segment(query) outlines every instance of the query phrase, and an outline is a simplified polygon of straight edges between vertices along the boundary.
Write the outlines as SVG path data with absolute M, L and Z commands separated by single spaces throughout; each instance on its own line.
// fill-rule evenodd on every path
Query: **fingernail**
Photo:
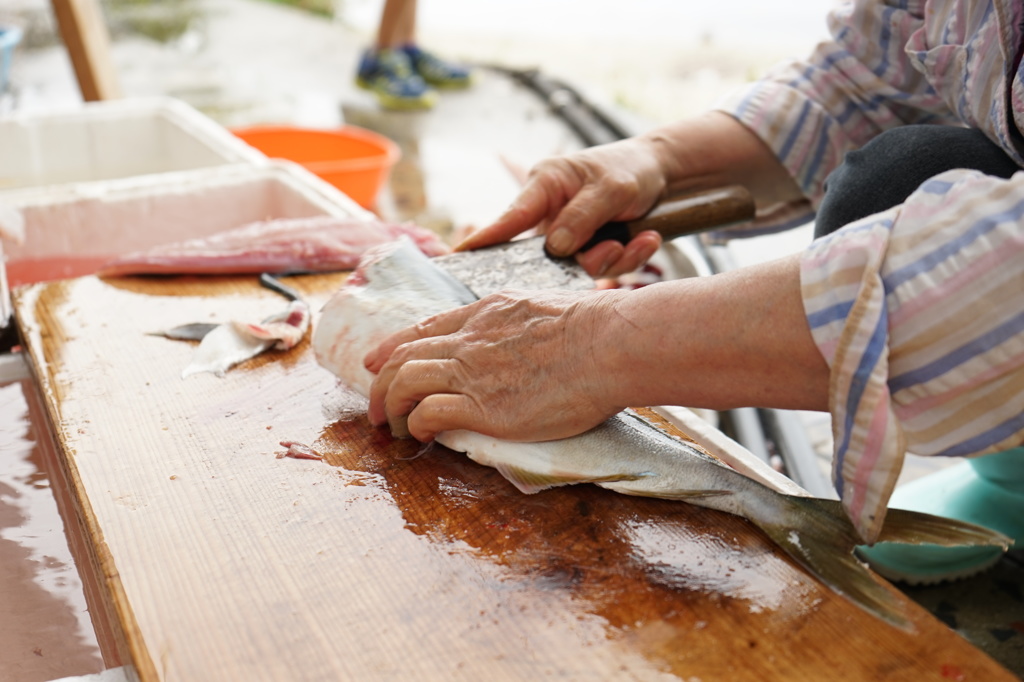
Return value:
M 559 228 L 548 236 L 547 240 L 548 250 L 557 255 L 569 255 L 572 248 L 574 239 L 572 234 L 567 228 Z
M 368 352 L 364 357 L 363 361 L 364 367 L 368 369 L 373 366 L 378 354 L 378 350 L 375 349 Z
M 598 269 L 596 277 L 601 277 L 605 275 L 611 267 L 615 260 L 615 256 L 608 256 Z

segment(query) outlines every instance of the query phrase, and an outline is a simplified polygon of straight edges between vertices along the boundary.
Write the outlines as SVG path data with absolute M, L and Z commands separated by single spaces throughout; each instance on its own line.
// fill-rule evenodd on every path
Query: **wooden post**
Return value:
M 97 0 L 51 0 L 51 4 L 72 63 L 83 99 L 87 101 L 94 101 L 118 98 L 121 93 L 111 58 L 108 32 Z

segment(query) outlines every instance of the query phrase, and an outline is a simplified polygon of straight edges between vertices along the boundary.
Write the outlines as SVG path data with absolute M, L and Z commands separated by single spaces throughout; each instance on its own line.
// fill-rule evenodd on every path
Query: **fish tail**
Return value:
M 943 546 L 959 546 L 976 545 L 999 546 L 1006 550 L 1012 542 L 1011 538 L 989 528 L 949 518 L 918 512 L 899 509 L 889 509 L 877 542 L 893 542 L 909 544 L 931 544 Z
M 898 591 L 878 579 L 853 554 L 854 547 L 862 543 L 839 501 L 793 496 L 782 496 L 780 513 L 769 523 L 755 523 L 795 560 L 835 592 L 847 598 L 864 610 L 905 631 L 913 631 L 912 623 L 907 619 Z M 946 545 L 990 545 L 1007 547 L 1008 538 L 994 531 L 964 522 L 911 511 L 889 510 L 881 534 L 880 540 L 913 544 L 926 543 Z

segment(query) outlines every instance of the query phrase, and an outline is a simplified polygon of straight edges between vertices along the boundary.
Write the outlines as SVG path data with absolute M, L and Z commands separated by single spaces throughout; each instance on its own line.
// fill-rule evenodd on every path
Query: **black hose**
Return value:
M 548 106 L 551 112 L 563 120 L 566 124 L 579 138 L 585 146 L 595 146 L 612 142 L 630 137 L 630 133 L 604 111 L 589 101 L 575 88 L 563 81 L 544 75 L 537 69 L 515 69 L 493 65 L 485 67 L 502 73 L 539 96 Z

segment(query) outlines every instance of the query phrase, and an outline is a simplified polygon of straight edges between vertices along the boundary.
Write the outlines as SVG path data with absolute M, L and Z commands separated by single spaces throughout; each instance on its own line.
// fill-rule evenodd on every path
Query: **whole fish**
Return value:
M 438 433 L 436 441 L 498 471 L 522 492 L 533 493 L 562 484 L 591 483 L 625 494 L 679 500 L 741 516 L 763 530 L 783 550 L 828 587 L 870 613 L 902 629 L 912 629 L 897 600 L 852 554 L 860 540 L 839 501 L 782 494 L 728 467 L 651 423 L 634 411 L 626 410 L 579 436 L 548 442 L 511 442 L 464 430 Z M 476 298 L 466 286 L 430 261 L 407 240 L 371 250 L 340 291 L 324 306 L 312 340 L 318 362 L 366 397 L 374 376 L 363 367 L 363 356 L 388 335 L 434 314 L 473 302 Z M 971 524 L 910 511 L 889 510 L 879 541 L 944 545 L 979 545 L 1008 546 L 1009 539 L 999 533 Z

